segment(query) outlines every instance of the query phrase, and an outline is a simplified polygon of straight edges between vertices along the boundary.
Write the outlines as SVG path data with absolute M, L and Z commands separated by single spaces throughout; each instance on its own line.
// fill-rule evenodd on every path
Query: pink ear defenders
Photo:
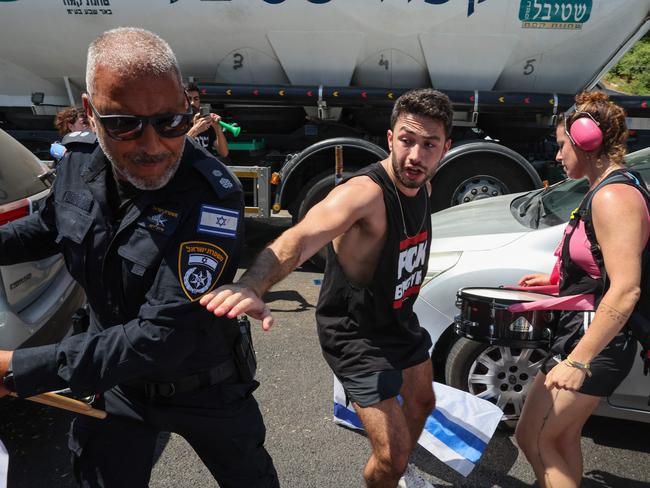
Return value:
M 602 145 L 603 139 L 603 134 L 599 126 L 599 122 L 596 121 L 592 115 L 587 112 L 581 111 L 577 111 L 573 112 L 569 111 L 564 118 L 564 129 L 572 144 L 585 151 L 593 151 L 597 149 Z M 568 126 L 568 120 L 574 112 L 581 116 L 576 119 Z

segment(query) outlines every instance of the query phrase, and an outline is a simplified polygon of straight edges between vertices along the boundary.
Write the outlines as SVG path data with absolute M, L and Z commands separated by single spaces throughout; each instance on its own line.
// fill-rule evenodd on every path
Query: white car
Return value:
M 566 180 L 548 188 L 476 201 L 447 209 L 432 215 L 432 243 L 427 279 L 414 306 L 420 323 L 430 333 L 434 346 L 432 355 L 436 380 L 467 391 L 496 403 L 504 412 L 504 420 L 515 420 L 519 417 L 525 396 L 546 352 L 544 347 L 526 349 L 493 345 L 460 337 L 455 333 L 454 320 L 459 311 L 455 304 L 457 292 L 462 287 L 497 287 L 503 285 L 515 285 L 524 274 L 536 272 L 550 273 L 556 259 L 553 254 L 572 211 L 578 206 L 588 187 L 587 180 L 578 180 Z M 644 376 L 641 359 L 637 357 L 637 362 L 614 394 L 602 402 L 596 414 L 619 418 L 650 422 L 650 376 Z M 650 182 L 650 147 L 626 156 L 627 161 Z
M 83 305 L 85 298 L 83 291 L 67 272 L 61 254 L 38 261 L 0 267 L 0 350 L 13 350 L 20 347 L 41 345 L 57 342 L 71 331 L 71 316 Z M 47 169 L 32 153 L 0 128 L 0 226 L 33 213 L 43 204 L 50 191 L 51 184 Z

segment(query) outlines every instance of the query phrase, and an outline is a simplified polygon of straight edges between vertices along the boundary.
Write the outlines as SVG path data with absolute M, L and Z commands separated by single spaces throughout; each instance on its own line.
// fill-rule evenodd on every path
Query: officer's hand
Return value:
M 268 307 L 250 288 L 232 284 L 222 286 L 213 291 L 203 296 L 200 300 L 200 304 L 217 316 L 226 316 L 229 318 L 235 318 L 239 315 L 244 313 L 255 319 L 262 321 L 262 326 L 263 330 L 268 331 L 273 324 L 274 320 Z
M 13 351 L 0 351 L 0 397 L 8 396 L 11 392 L 5 388 L 1 380 L 6 374 L 12 359 Z

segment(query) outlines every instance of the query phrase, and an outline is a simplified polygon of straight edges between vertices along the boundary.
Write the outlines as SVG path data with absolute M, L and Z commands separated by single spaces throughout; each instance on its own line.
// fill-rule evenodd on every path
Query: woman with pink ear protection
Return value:
M 578 295 L 593 295 L 596 311 L 565 311 L 561 313 L 549 355 L 544 361 L 527 396 L 516 431 L 517 442 L 531 464 L 541 487 L 579 487 L 582 478 L 583 464 L 580 442 L 583 426 L 602 398 L 610 396 L 630 371 L 636 355 L 636 341 L 629 335 L 626 325 L 633 312 L 648 299 L 650 269 L 644 264 L 650 262 L 650 227 L 649 200 L 644 190 L 645 185 L 637 173 L 625 169 L 623 159 L 627 134 L 624 110 L 611 102 L 605 93 L 584 92 L 577 95 L 575 108 L 560 116 L 556 129 L 558 148 L 557 159 L 571 179 L 588 178 L 590 189 L 580 206 L 574 211 L 557 251 L 559 273 L 526 275 L 520 281 L 521 286 L 559 284 L 559 296 Z

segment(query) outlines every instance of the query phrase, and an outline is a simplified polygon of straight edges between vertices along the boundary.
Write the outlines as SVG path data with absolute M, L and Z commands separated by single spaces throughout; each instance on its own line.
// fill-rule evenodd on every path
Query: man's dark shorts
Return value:
M 373 405 L 385 400 L 398 396 L 403 382 L 402 374 L 402 370 L 385 370 L 376 372 L 356 374 L 344 376 L 337 376 L 343 387 L 348 401 L 356 403 L 360 406 L 365 408 Z

